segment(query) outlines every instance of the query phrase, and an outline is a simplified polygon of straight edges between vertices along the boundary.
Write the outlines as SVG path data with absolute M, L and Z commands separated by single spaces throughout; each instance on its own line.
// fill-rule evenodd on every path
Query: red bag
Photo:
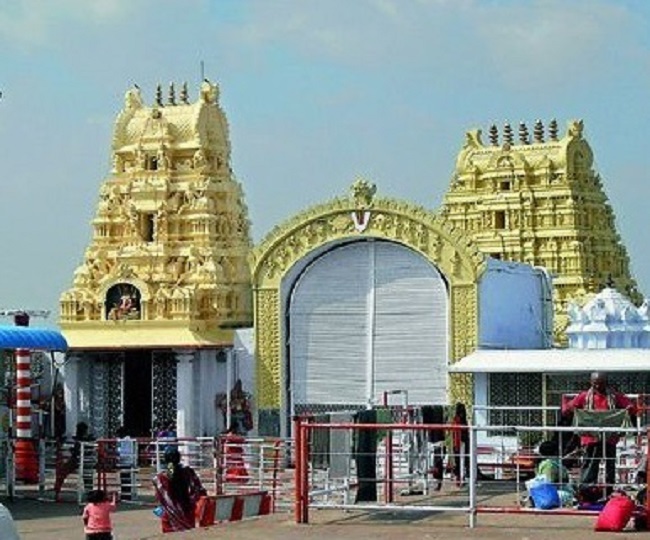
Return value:
M 215 524 L 216 506 L 216 500 L 206 495 L 203 495 L 198 500 L 195 509 L 195 516 L 199 527 L 207 527 Z
M 615 494 L 609 500 L 599 515 L 595 527 L 595 531 L 609 531 L 618 532 L 622 531 L 630 520 L 635 509 L 635 504 L 627 495 L 621 494 Z

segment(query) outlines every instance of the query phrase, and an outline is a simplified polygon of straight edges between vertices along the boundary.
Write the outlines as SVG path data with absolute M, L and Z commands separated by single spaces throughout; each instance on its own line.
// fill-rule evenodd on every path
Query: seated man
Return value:
M 544 475 L 550 482 L 561 485 L 569 483 L 570 479 L 568 469 L 563 465 L 556 446 L 552 441 L 544 441 L 539 445 L 538 452 L 541 458 L 536 468 L 536 475 Z

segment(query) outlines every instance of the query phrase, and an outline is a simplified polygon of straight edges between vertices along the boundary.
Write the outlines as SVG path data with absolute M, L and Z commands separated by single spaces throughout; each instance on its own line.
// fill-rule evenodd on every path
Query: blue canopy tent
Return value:
M 67 342 L 61 333 L 54 330 L 16 326 L 0 326 L 0 349 L 26 349 L 35 350 L 58 351 L 65 352 L 68 348 Z

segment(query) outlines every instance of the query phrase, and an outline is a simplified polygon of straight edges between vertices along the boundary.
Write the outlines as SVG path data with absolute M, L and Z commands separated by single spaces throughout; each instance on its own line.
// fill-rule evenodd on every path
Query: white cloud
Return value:
M 634 18 L 622 4 L 598 0 L 571 2 L 556 0 L 542 0 L 534 2 L 505 6 L 497 4 L 477 4 L 477 9 L 472 11 L 473 25 L 476 31 L 477 44 L 491 62 L 495 75 L 516 86 L 550 83 L 569 83 L 573 79 L 584 77 L 584 72 L 591 72 L 596 76 L 606 70 L 589 70 L 597 63 L 602 65 L 613 59 L 608 53 L 613 47 L 622 55 L 631 54 L 635 25 Z
M 65 37 L 58 35 L 62 25 L 71 23 L 87 25 L 95 25 L 113 22 L 124 16 L 135 8 L 141 9 L 146 7 L 144 2 L 138 3 L 131 0 L 10 0 L 0 5 L 0 41 L 17 45 L 30 47 L 48 44 L 49 40 Z
M 381 69 L 385 66 L 447 72 L 477 71 L 483 76 L 490 75 L 512 87 L 530 90 L 541 84 L 564 84 L 587 66 L 593 68 L 596 63 L 610 62 L 614 68 L 619 58 L 633 55 L 634 42 L 644 35 L 642 25 L 626 4 L 605 0 L 532 0 L 528 2 L 472 0 L 358 0 L 352 3 L 348 0 L 253 2 L 242 27 L 233 28 L 227 37 L 255 48 L 274 45 L 287 48 L 297 54 L 331 61 L 359 69 Z M 605 70 L 591 69 L 593 78 Z

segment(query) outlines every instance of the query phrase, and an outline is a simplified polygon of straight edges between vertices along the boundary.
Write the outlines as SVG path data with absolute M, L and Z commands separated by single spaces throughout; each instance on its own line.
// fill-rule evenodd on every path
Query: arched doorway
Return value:
M 453 373 L 447 382 L 446 366 L 468 354 L 476 346 L 478 333 L 478 280 L 485 268 L 485 257 L 465 234 L 441 215 L 404 201 L 374 196 L 375 186 L 359 179 L 352 185 L 350 198 L 340 197 L 306 210 L 277 227 L 253 251 L 251 261 L 253 280 L 258 424 L 260 433 L 275 436 L 288 433 L 287 416 L 291 409 L 290 357 L 311 344 L 290 343 L 296 336 L 296 328 L 291 329 L 290 306 L 296 286 L 299 294 L 303 281 L 309 279 L 312 264 L 317 269 L 323 254 L 331 251 L 338 256 L 337 250 L 368 242 L 385 243 L 396 250 L 388 249 L 387 255 L 401 253 L 411 255 L 404 258 L 405 265 L 426 264 L 430 276 L 439 276 L 440 284 L 445 283 L 446 308 L 435 311 L 447 317 L 437 328 L 446 328 L 445 338 L 431 346 L 444 348 L 444 357 L 439 355 L 432 367 L 425 362 L 434 357 L 430 352 L 418 367 L 416 379 L 431 380 L 433 376 L 446 383 L 436 386 L 436 392 L 447 389 L 445 402 L 461 401 L 467 404 L 472 403 L 472 382 L 469 376 Z M 398 381 L 382 381 L 376 376 L 355 382 L 357 388 L 372 381 L 376 389 L 397 385 Z M 332 264 L 333 270 L 343 275 L 335 283 L 348 283 L 351 270 L 346 270 L 346 263 Z M 409 349 L 416 347 L 420 334 L 403 340 Z M 401 358 L 410 351 L 400 348 L 390 358 Z M 365 386 L 358 402 L 365 404 L 369 393 Z M 324 281 L 320 289 L 332 289 L 332 283 Z M 338 336 L 326 338 L 326 345 L 342 338 Z M 422 368 L 433 370 L 429 376 L 421 376 Z M 397 330 L 401 337 L 413 329 Z M 419 400 L 414 389 L 409 401 Z M 375 374 L 380 364 L 375 353 Z M 375 348 L 382 343 L 375 338 L 372 344 Z M 395 266 L 387 259 L 386 270 Z M 365 328 L 355 335 L 367 335 Z M 426 401 L 437 400 L 436 393 Z M 396 269 L 402 264 L 398 256 Z M 293 377 L 300 378 L 299 370 Z
M 383 391 L 406 390 L 410 404 L 446 403 L 448 399 L 449 321 L 449 286 L 437 267 L 419 253 L 396 242 L 368 238 L 336 245 L 310 262 L 292 284 L 285 318 L 287 342 L 284 393 L 286 414 L 339 409 L 380 403 Z

